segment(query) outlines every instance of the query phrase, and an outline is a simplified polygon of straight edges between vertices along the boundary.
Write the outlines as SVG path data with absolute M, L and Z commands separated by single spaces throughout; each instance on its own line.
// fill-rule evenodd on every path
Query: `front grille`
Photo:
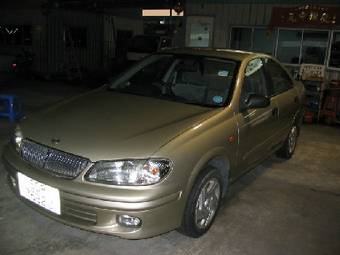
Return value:
M 44 146 L 29 140 L 23 140 L 21 150 L 21 154 L 23 159 L 28 162 L 32 165 L 40 168 L 53 175 L 69 178 L 74 178 L 80 174 L 87 167 L 90 162 L 88 159 L 77 156 Z

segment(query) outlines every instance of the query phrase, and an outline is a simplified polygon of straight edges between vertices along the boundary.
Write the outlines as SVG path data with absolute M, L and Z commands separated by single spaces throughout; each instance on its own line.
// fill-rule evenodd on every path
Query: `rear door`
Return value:
M 250 109 L 246 109 L 246 103 L 249 97 L 249 95 L 254 94 L 262 95 L 268 97 L 268 80 L 265 75 L 264 68 L 264 61 L 260 58 L 256 58 L 249 62 L 244 75 L 244 80 L 241 91 L 240 100 L 240 111 L 238 115 L 239 133 L 239 140 L 238 163 L 240 169 L 245 170 L 255 165 L 259 161 L 266 157 L 271 149 L 275 144 L 275 135 L 278 125 L 278 106 L 275 98 L 270 98 L 270 104 L 267 108 Z
M 294 87 L 294 83 L 290 77 L 284 69 L 277 62 L 269 58 L 264 60 L 265 66 L 264 64 L 266 74 L 269 80 L 269 94 L 272 98 L 276 100 L 278 106 L 279 112 L 279 132 L 277 133 L 278 137 L 275 139 L 281 140 L 285 139 L 291 127 L 295 115 L 298 110 L 299 106 L 299 101 L 297 92 Z

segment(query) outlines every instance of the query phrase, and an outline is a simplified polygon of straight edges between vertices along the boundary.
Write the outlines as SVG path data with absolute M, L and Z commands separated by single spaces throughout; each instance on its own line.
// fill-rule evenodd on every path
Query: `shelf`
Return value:
M 305 111 L 313 113 L 318 122 L 320 117 L 320 112 L 322 104 L 323 96 L 325 92 L 325 88 L 324 88 L 326 84 L 324 80 L 320 78 L 314 78 L 314 77 L 308 80 L 302 80 L 303 85 L 304 83 L 306 100 L 304 107 Z

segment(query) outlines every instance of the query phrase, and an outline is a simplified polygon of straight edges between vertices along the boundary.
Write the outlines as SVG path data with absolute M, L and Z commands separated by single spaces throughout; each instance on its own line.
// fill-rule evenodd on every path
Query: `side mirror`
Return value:
M 270 99 L 264 96 L 256 94 L 251 94 L 246 102 L 247 107 L 248 109 L 265 108 L 269 106 L 270 104 Z

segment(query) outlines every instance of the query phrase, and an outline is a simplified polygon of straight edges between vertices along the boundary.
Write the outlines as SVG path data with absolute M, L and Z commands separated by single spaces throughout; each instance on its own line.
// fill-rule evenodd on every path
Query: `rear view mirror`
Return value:
M 264 96 L 256 94 L 251 94 L 250 96 L 249 94 L 248 101 L 247 99 L 246 104 L 248 109 L 265 108 L 269 106 L 270 104 L 270 99 Z

